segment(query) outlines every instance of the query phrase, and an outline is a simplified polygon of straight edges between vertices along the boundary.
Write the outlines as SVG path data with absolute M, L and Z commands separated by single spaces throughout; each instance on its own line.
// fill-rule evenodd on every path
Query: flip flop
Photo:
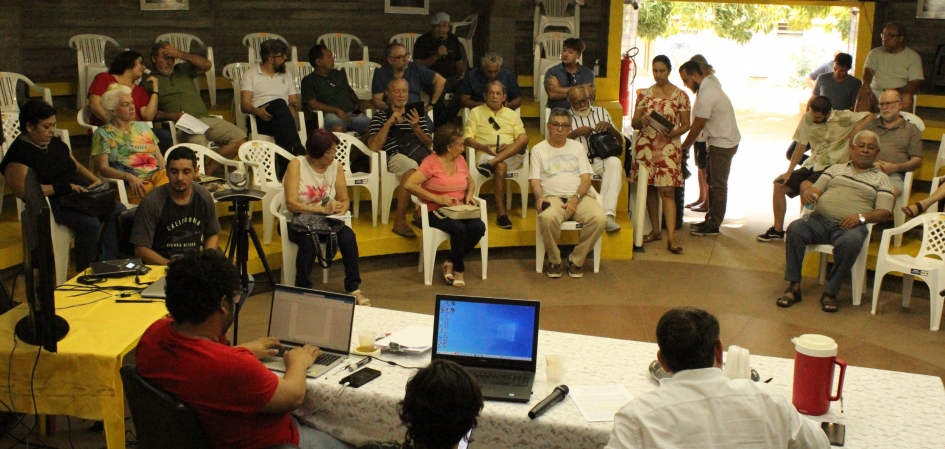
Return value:
M 415 238 L 416 234 L 409 226 L 405 225 L 402 227 L 393 227 L 392 232 L 403 237 L 410 238 Z
M 674 254 L 680 254 L 683 252 L 683 248 L 681 246 L 677 245 L 673 245 L 668 242 L 667 243 L 667 250 Z
M 835 313 L 839 310 L 838 303 L 836 298 L 824 293 L 820 300 L 822 308 L 822 311 L 829 313 Z
M 662 240 L 662 236 L 660 235 L 654 237 L 652 234 L 649 234 L 643 237 L 643 243 L 650 243 L 656 241 Z
M 445 262 L 442 266 L 443 273 L 444 279 L 448 285 L 453 285 L 455 281 L 454 280 L 454 276 L 452 270 L 453 264 Z M 449 267 L 449 272 L 447 271 L 447 267 Z
M 799 289 L 787 288 L 780 298 L 777 299 L 776 303 L 779 307 L 786 308 L 790 307 L 802 301 L 801 293 L 800 293 Z M 789 293 L 792 296 L 788 296 Z

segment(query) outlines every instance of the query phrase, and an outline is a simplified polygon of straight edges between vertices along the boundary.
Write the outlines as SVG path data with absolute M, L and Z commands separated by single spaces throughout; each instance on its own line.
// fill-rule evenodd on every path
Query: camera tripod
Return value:
M 255 282 L 248 270 L 249 242 L 251 240 L 262 263 L 271 285 L 275 284 L 266 256 L 249 216 L 251 202 L 261 200 L 266 193 L 256 190 L 246 190 L 242 191 L 224 190 L 213 195 L 218 201 L 227 200 L 232 202 L 235 213 L 228 246 L 228 257 L 231 262 L 235 262 L 239 270 L 241 283 L 240 298 L 234 309 L 233 338 L 233 345 L 237 344 L 238 338 L 239 312 L 252 291 Z

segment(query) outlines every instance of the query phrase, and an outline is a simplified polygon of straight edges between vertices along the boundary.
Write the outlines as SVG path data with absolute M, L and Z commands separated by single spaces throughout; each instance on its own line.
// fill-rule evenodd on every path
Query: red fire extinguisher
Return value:
M 633 58 L 638 51 L 635 47 L 623 53 L 621 60 L 620 87 L 619 101 L 623 109 L 623 116 L 630 116 L 630 84 L 632 77 L 635 77 L 635 62 Z

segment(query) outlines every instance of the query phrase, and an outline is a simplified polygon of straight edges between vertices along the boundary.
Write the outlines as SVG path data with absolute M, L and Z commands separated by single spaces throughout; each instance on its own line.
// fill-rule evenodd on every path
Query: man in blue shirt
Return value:
M 561 56 L 561 64 L 553 66 L 545 73 L 544 87 L 548 97 L 547 108 L 553 109 L 558 108 L 567 110 L 571 107 L 567 100 L 567 94 L 571 87 L 582 85 L 586 86 L 588 93 L 592 100 L 596 97 L 596 91 L 594 83 L 594 75 L 592 71 L 582 65 L 579 61 L 585 48 L 583 41 L 579 38 L 569 38 L 564 41 Z
M 502 56 L 495 52 L 488 52 L 481 58 L 480 66 L 470 70 L 463 79 L 463 92 L 461 97 L 462 107 L 472 109 L 486 103 L 485 96 L 487 84 L 498 79 L 504 86 L 507 98 L 504 106 L 514 110 L 520 107 L 522 100 L 521 93 L 516 74 L 510 69 L 502 67 L 503 60 Z
M 442 76 L 427 68 L 408 60 L 410 56 L 405 47 L 399 43 L 390 43 L 386 50 L 388 64 L 375 70 L 372 81 L 372 101 L 375 108 L 379 110 L 387 110 L 391 108 L 385 100 L 385 91 L 391 80 L 397 78 L 404 78 L 408 83 L 408 104 L 422 101 L 420 97 L 421 91 L 427 87 L 432 87 L 432 93 L 426 111 L 432 109 L 431 105 L 436 103 L 440 100 L 446 81 Z

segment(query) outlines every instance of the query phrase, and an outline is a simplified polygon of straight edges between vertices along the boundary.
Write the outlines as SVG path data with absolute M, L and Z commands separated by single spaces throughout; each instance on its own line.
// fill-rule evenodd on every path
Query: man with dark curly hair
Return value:
M 462 441 L 469 441 L 466 435 L 477 426 L 477 418 L 483 407 L 483 401 L 478 382 L 463 368 L 454 362 L 446 360 L 434 360 L 426 367 L 420 370 L 408 381 L 404 398 L 397 407 L 402 424 L 407 428 L 404 442 L 366 443 L 358 449 L 456 449 Z
M 306 372 L 321 352 L 319 348 L 308 345 L 284 353 L 286 371 L 282 379 L 267 369 L 258 359 L 277 354 L 278 340 L 266 337 L 234 347 L 226 343 L 226 334 L 235 317 L 234 310 L 239 297 L 240 281 L 238 270 L 218 250 L 206 250 L 199 252 L 192 252 L 168 265 L 166 277 L 166 305 L 171 317 L 158 320 L 143 335 L 136 349 L 137 372 L 157 387 L 189 405 L 197 416 L 211 446 L 215 448 L 263 448 L 282 443 L 292 443 L 304 449 L 325 448 L 346 448 L 343 443 L 316 429 L 300 425 L 289 413 L 301 405 L 306 394 Z

